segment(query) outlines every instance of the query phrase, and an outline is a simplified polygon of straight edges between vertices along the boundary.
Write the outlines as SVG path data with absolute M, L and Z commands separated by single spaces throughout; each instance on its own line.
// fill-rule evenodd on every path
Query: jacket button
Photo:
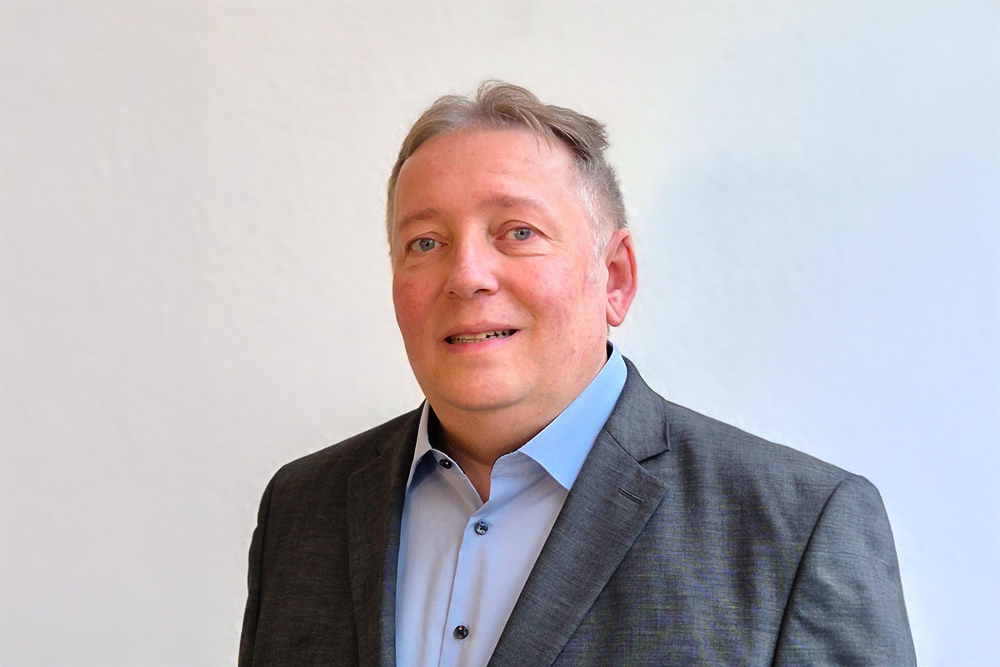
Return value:
M 461 640 L 465 639 L 468 635 L 469 631 L 467 627 L 463 625 L 457 625 L 454 630 L 454 635 L 457 639 Z
M 489 525 L 484 521 L 480 521 L 474 525 L 474 530 L 476 534 L 481 536 L 487 533 L 489 529 Z

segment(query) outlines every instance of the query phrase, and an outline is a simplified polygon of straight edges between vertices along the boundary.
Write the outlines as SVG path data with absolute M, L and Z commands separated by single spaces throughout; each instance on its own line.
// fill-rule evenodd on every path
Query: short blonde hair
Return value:
M 425 142 L 435 136 L 468 128 L 481 127 L 493 129 L 524 128 L 536 133 L 551 142 L 559 142 L 570 149 L 576 166 L 581 198 L 594 226 L 597 249 L 599 253 L 613 231 L 627 226 L 624 203 L 617 177 L 605 157 L 608 141 L 604 125 L 592 118 L 569 109 L 541 103 L 537 97 L 525 88 L 500 81 L 489 80 L 481 84 L 474 98 L 452 95 L 440 97 L 415 122 L 403 142 L 388 182 L 386 216 L 386 230 L 391 245 L 394 196 L 400 171 L 404 162 Z

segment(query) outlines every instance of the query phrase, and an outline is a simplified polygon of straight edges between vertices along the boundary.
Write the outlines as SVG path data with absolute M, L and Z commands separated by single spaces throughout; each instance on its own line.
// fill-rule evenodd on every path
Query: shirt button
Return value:
M 476 534 L 481 536 L 487 533 L 489 529 L 489 525 L 484 521 L 480 521 L 474 525 L 474 530 Z
M 469 630 L 466 626 L 462 625 L 457 625 L 454 630 L 454 635 L 457 639 L 462 640 L 466 638 L 469 634 Z
M 439 465 L 443 468 L 446 469 L 450 469 L 453 465 L 451 461 L 447 459 L 443 458 L 439 461 Z

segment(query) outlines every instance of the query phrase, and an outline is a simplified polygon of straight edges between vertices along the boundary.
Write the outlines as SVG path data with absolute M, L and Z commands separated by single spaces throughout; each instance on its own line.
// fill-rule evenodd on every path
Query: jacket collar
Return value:
M 489 665 L 549 665 L 555 660 L 601 592 L 650 518 L 667 494 L 667 485 L 645 469 L 640 462 L 669 450 L 670 435 L 665 413 L 666 405 L 643 381 L 633 365 L 627 359 L 628 377 L 620 398 L 605 427 L 599 435 L 533 568 L 496 647 Z
M 395 607 L 396 573 L 400 540 L 400 528 L 406 480 L 412 457 L 420 409 L 404 416 L 398 427 L 390 431 L 385 439 L 373 441 L 373 457 L 368 463 L 353 473 L 348 479 L 348 529 L 349 573 L 354 607 L 360 664 L 393 667 L 395 663 Z

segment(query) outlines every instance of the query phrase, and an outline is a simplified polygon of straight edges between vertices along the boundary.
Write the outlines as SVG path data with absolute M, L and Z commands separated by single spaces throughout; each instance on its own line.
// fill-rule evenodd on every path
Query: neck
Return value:
M 445 452 L 458 463 L 484 502 L 489 499 L 490 477 L 493 466 L 499 458 L 520 448 L 547 426 L 565 407 L 551 415 L 533 415 L 533 420 L 522 414 L 516 415 L 491 411 L 468 413 L 433 407 L 432 418 L 428 425 L 429 437 L 433 446 Z
M 497 459 L 520 448 L 533 438 L 566 409 L 586 388 L 603 367 L 606 357 L 580 387 L 569 395 L 537 404 L 525 405 L 519 404 L 491 410 L 464 410 L 453 405 L 432 403 L 431 420 L 427 426 L 431 445 L 445 452 L 458 463 L 484 502 L 489 499 L 491 471 Z

